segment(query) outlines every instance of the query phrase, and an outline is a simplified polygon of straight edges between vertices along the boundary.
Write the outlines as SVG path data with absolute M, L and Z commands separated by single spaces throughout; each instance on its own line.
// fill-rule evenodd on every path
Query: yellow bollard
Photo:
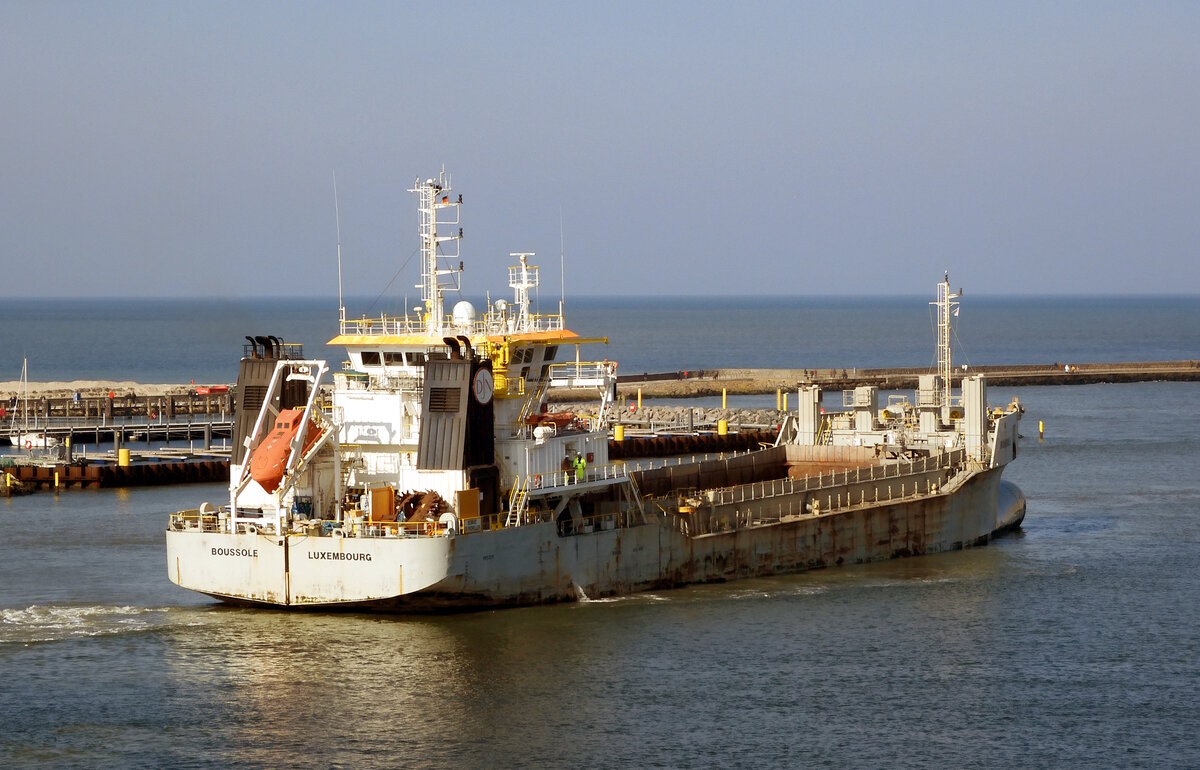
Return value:
M 642 391 L 640 386 L 637 391 L 637 409 L 640 413 L 642 409 Z
M 727 389 L 722 387 L 722 409 L 727 409 Z
M 624 438 L 624 425 L 619 424 L 614 427 L 614 440 L 617 442 L 623 442 Z
M 1039 420 L 1038 426 L 1039 440 L 1043 439 L 1044 433 L 1044 424 L 1042 420 Z
M 788 411 L 788 398 L 789 394 L 784 392 L 783 397 L 783 411 L 786 412 Z
M 60 484 L 59 477 L 59 472 L 56 468 L 54 475 L 54 486 L 57 490 Z
M 779 411 L 783 409 L 782 390 L 778 388 L 776 392 L 777 399 L 777 403 L 776 410 Z
M 130 450 L 126 448 L 122 448 L 118 450 L 118 467 L 130 467 Z
M 728 434 L 728 421 L 725 419 L 719 419 L 717 425 L 717 432 L 719 436 L 724 436 Z

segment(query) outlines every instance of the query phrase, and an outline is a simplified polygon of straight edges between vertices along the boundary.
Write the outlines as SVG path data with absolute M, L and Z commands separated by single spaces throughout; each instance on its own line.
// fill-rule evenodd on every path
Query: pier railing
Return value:
M 60 440 L 74 436 L 73 442 L 77 444 L 112 442 L 117 435 L 120 441 L 133 440 L 208 438 L 232 438 L 233 419 L 231 414 L 185 414 L 168 417 L 164 414 L 159 414 L 151 418 L 147 416 L 90 416 L 43 417 L 34 422 L 30 422 L 27 430 Z M 21 423 L 16 423 L 19 428 L 24 429 Z M 44 448 L 36 445 L 30 448 Z

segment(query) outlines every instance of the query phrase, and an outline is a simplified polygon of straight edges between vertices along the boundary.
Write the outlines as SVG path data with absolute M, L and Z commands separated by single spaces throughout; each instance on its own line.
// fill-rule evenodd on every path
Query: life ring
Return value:
M 435 523 L 432 521 L 427 521 L 425 527 L 425 534 L 428 536 L 433 536 L 435 527 Z
M 26 438 L 25 447 L 27 450 L 32 449 L 33 445 L 32 440 Z
M 541 488 L 542 482 L 542 478 L 541 474 L 535 474 L 533 477 L 533 488 Z

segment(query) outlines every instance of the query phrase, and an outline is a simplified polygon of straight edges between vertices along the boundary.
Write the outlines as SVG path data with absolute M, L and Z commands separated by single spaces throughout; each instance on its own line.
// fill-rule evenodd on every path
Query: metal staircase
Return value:
M 528 508 L 528 491 L 529 477 L 527 476 L 523 481 L 519 478 L 514 479 L 514 484 L 510 493 L 508 513 L 505 523 L 505 527 L 519 526 L 523 521 Z

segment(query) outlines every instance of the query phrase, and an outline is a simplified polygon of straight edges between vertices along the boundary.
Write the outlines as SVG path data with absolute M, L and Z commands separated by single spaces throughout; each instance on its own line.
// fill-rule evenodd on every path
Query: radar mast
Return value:
M 463 263 L 453 264 L 461 255 L 458 243 L 463 237 L 462 227 L 458 227 L 457 233 L 439 234 L 439 226 L 452 227 L 460 224 L 461 195 L 453 202 L 450 197 L 451 186 L 449 177 L 444 168 L 437 179 L 417 180 L 410 192 L 419 193 L 419 231 L 422 259 L 422 283 L 416 286 L 421 289 L 424 306 L 426 333 L 435 337 L 443 334 L 445 322 L 444 293 L 446 289 L 459 290 Z M 449 241 L 455 242 L 454 254 L 441 253 L 440 244 Z M 454 209 L 453 220 L 439 220 L 439 210 Z
M 951 293 L 947 270 L 943 281 L 937 285 L 937 300 L 931 304 L 937 306 L 938 320 L 938 373 L 942 379 L 942 394 L 941 406 L 951 406 L 952 389 L 951 384 L 951 352 L 952 316 L 957 316 L 959 303 L 954 301 L 961 296 L 961 288 L 959 293 Z

